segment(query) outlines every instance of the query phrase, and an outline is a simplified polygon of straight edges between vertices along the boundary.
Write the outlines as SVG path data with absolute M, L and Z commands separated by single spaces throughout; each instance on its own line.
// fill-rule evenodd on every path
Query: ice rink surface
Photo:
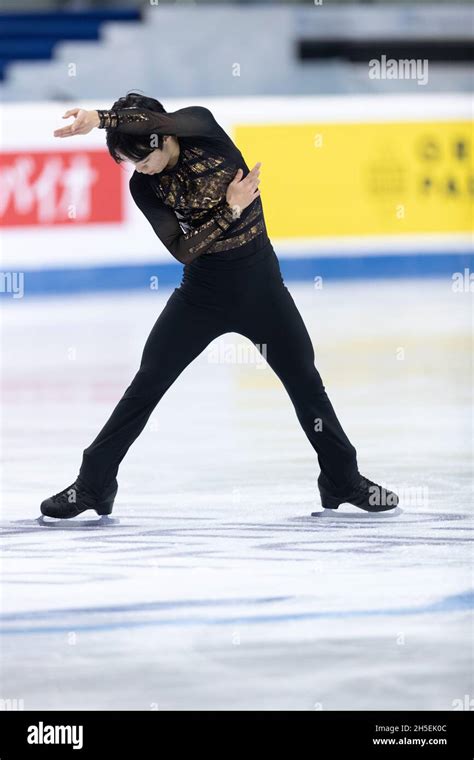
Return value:
M 317 461 L 283 386 L 245 338 L 232 332 L 217 339 L 181 375 L 156 408 L 144 432 L 130 450 L 119 471 L 119 490 L 112 518 L 99 518 L 91 511 L 72 521 L 39 521 L 39 502 L 75 481 L 83 449 L 93 440 L 136 372 L 144 342 L 171 291 L 3 300 L 2 354 L 3 435 L 1 700 L 23 700 L 24 709 L 132 709 L 451 710 L 474 697 L 472 605 L 472 367 L 471 362 L 472 294 L 453 292 L 451 279 L 327 282 L 320 291 L 308 283 L 287 284 L 311 333 L 318 367 L 341 422 L 357 449 L 361 473 L 398 491 L 402 499 L 398 510 L 374 516 L 345 504 L 336 512 L 322 511 L 316 487 Z

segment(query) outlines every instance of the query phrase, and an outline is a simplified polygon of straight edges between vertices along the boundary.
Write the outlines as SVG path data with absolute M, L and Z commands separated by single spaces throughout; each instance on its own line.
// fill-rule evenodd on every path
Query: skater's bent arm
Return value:
M 167 206 L 156 196 L 151 187 L 144 182 L 144 178 L 134 174 L 130 180 L 130 191 L 136 204 L 147 218 L 156 234 L 164 245 L 177 260 L 184 264 L 189 263 L 202 254 L 226 231 L 235 220 L 231 208 L 227 203 L 223 203 L 215 210 L 212 218 L 198 227 L 188 232 L 184 233 L 173 210 Z

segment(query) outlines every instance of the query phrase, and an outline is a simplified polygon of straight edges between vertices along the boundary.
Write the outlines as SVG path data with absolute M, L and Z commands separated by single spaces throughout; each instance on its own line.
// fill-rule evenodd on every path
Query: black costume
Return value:
M 281 380 L 294 406 L 299 422 L 317 454 L 321 470 L 320 484 L 334 493 L 351 492 L 359 481 L 356 452 L 340 425 L 314 364 L 313 346 L 301 316 L 282 278 L 278 260 L 267 234 L 260 197 L 256 197 L 237 219 L 226 201 L 226 189 L 240 167 L 245 177 L 249 170 L 240 152 L 206 107 L 192 106 L 169 113 L 161 113 L 135 108 L 99 112 L 102 127 L 139 135 L 173 135 L 178 138 L 180 154 L 174 167 L 152 175 L 141 174 L 135 171 L 130 180 L 130 189 L 134 199 L 167 249 L 184 265 L 182 282 L 172 293 L 146 341 L 139 370 L 98 436 L 84 451 L 79 480 L 93 493 L 100 497 L 115 479 L 120 462 L 145 425 L 155 406 L 184 369 L 218 336 L 228 332 L 241 333 L 252 341 Z

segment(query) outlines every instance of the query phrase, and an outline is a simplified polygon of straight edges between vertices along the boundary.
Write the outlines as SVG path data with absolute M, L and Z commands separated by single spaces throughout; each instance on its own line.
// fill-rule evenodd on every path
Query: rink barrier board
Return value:
M 193 98 L 194 104 L 209 107 L 222 127 L 240 145 L 248 165 L 262 160 L 262 198 L 269 235 L 281 256 L 282 270 L 287 280 L 308 279 L 317 273 L 328 278 L 358 278 L 444 276 L 451 267 L 462 272 L 463 264 L 441 259 L 471 250 L 468 239 L 474 193 L 472 106 L 468 94 L 385 95 L 367 96 L 281 96 Z M 29 121 L 30 103 L 10 103 L 1 106 L 2 130 L 0 161 L 7 178 L 1 211 L 3 271 L 28 272 L 29 293 L 107 291 L 142 288 L 148 276 L 158 275 L 162 286 L 178 284 L 180 270 L 132 200 L 128 187 L 131 167 L 117 166 L 107 154 L 100 129 L 68 141 L 56 140 L 51 134 L 68 104 L 38 102 L 36 106 L 34 135 Z M 191 103 L 188 98 L 166 100 L 170 112 Z M 91 101 L 83 107 L 102 108 L 104 103 Z M 430 262 L 429 255 L 441 256 Z
M 257 161 L 262 161 L 261 188 L 263 194 L 267 227 L 271 238 L 317 238 L 321 237 L 449 233 L 471 232 L 472 226 L 472 206 L 474 198 L 473 131 L 472 122 L 465 120 L 400 121 L 383 123 L 319 123 L 315 120 L 308 123 L 234 125 L 235 139 L 251 168 Z
M 399 255 L 342 256 L 334 257 L 278 257 L 283 278 L 288 282 L 311 282 L 317 277 L 329 280 L 369 280 L 389 278 L 451 278 L 456 273 L 474 272 L 474 253 L 464 253 L 408 254 Z M 76 268 L 57 268 L 30 270 L 23 269 L 25 295 L 51 295 L 74 294 L 111 291 L 147 290 L 153 291 L 152 282 L 158 282 L 158 290 L 180 286 L 183 270 L 182 264 L 146 263 L 142 264 Z M 0 296 L 13 297 L 1 280 Z

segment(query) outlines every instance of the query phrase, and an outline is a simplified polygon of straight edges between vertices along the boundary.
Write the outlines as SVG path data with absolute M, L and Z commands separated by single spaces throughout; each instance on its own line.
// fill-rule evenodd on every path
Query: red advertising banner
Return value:
M 7 227 L 25 226 L 82 225 L 101 223 L 119 223 L 124 219 L 123 171 L 103 149 L 90 150 L 58 151 L 4 152 L 0 154 L 0 225 Z

